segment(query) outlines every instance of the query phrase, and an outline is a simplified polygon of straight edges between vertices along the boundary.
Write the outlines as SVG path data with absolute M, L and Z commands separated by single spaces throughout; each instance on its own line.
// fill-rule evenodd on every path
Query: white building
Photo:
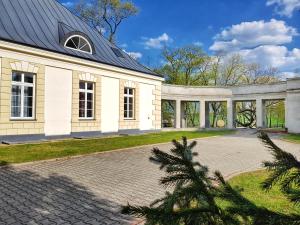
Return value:
M 47 136 L 67 135 L 78 136 L 98 135 L 104 133 L 147 131 L 161 128 L 161 85 L 163 78 L 141 65 L 117 47 L 110 43 L 97 32 L 61 5 L 56 0 L 0 0 L 0 124 L 0 135 L 1 139 L 20 137 L 32 139 Z

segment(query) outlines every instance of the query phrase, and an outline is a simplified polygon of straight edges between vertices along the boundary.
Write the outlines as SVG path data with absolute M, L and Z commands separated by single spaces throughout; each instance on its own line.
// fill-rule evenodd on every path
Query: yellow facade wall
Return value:
M 13 135 L 36 134 L 44 134 L 44 100 L 45 78 L 45 66 L 39 64 L 23 61 L 16 60 L 8 58 L 2 58 L 1 63 L 1 69 L 0 92 L 0 135 Z M 30 72 L 36 74 L 35 89 L 35 118 L 31 120 L 12 120 L 10 114 L 11 116 L 11 92 L 12 72 L 13 70 L 25 72 Z
M 140 100 L 139 83 L 137 82 L 130 81 L 128 80 L 120 79 L 120 92 L 119 90 L 120 96 L 120 102 L 119 100 L 120 108 L 119 128 L 121 130 L 134 129 L 139 129 L 139 110 L 140 106 L 139 102 Z M 127 87 L 134 88 L 134 106 L 135 104 L 134 113 L 134 119 L 125 119 L 124 116 L 124 88 Z
M 73 75 L 72 106 L 72 132 L 83 132 L 100 131 L 101 129 L 101 89 L 101 76 L 93 74 L 86 73 L 78 71 L 73 71 Z M 92 119 L 80 119 L 79 116 L 79 80 L 93 82 L 94 84 L 94 118 Z

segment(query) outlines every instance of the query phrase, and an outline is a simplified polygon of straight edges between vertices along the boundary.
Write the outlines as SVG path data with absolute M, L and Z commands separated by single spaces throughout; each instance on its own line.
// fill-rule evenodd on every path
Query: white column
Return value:
M 206 122 L 205 124 L 206 118 L 206 113 L 205 100 L 201 100 L 200 103 L 200 128 L 206 128 Z
M 256 122 L 257 120 L 256 124 L 257 128 L 261 128 L 264 127 L 263 120 L 264 122 L 264 111 L 263 100 L 261 99 L 256 99 Z
M 232 99 L 228 99 L 227 102 L 227 128 L 232 129 L 234 127 L 233 124 L 233 119 L 234 121 L 233 115 L 234 117 L 233 113 L 234 109 L 232 108 L 234 107 Z
M 176 128 L 181 128 L 181 102 L 180 100 L 176 100 Z

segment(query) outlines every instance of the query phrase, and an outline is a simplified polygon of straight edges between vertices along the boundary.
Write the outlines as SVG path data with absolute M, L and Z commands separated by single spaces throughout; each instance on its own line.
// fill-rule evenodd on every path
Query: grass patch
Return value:
M 267 192 L 261 189 L 260 184 L 268 177 L 268 172 L 264 170 L 259 171 L 251 172 L 239 175 L 229 180 L 229 183 L 234 187 L 241 188 L 242 190 L 241 194 L 248 199 L 254 203 L 258 206 L 264 207 L 272 211 L 285 214 L 287 215 L 295 213 L 296 214 L 300 214 L 300 208 L 289 202 L 287 198 L 280 191 L 278 186 L 274 186 L 274 188 Z
M 183 131 L 165 132 L 146 134 L 142 135 L 128 136 L 115 137 L 92 139 L 78 140 L 72 139 L 68 140 L 51 142 L 36 144 L 28 144 L 5 146 L 0 146 L 0 164 L 5 165 L 5 164 L 26 162 L 49 159 L 86 154 L 100 152 L 124 148 L 133 147 L 150 144 L 169 142 L 173 139 L 179 140 L 182 136 L 186 136 L 188 139 L 208 137 L 212 136 L 229 134 L 235 131 L 223 130 L 218 131 Z
M 300 144 L 300 134 L 288 134 L 284 136 L 283 139 L 284 139 L 295 142 Z

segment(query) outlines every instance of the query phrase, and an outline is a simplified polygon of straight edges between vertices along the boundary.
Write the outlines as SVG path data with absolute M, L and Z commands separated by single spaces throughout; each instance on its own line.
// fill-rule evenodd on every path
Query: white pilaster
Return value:
M 256 126 L 257 128 L 261 128 L 264 127 L 263 120 L 264 122 L 264 111 L 263 100 L 261 99 L 256 99 Z
M 176 128 L 181 128 L 181 102 L 180 100 L 176 100 Z
M 227 102 L 227 128 L 232 129 L 234 127 L 233 124 L 233 111 L 234 109 L 233 110 L 234 105 L 233 107 L 233 103 L 232 99 L 228 99 Z
M 200 128 L 205 128 L 206 126 L 206 122 L 205 124 L 206 118 L 206 107 L 205 100 L 201 100 L 200 103 Z

